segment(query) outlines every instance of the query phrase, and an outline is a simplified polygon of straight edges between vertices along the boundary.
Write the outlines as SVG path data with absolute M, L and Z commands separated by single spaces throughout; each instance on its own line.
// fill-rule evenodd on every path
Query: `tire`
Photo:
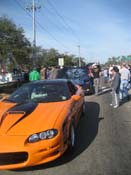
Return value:
M 75 148 L 76 136 L 75 127 L 73 123 L 72 123 L 70 127 L 70 130 L 68 144 L 69 142 L 68 147 L 68 152 L 73 152 Z
M 82 117 L 84 117 L 86 112 L 86 108 L 85 101 L 82 106 L 81 118 Z

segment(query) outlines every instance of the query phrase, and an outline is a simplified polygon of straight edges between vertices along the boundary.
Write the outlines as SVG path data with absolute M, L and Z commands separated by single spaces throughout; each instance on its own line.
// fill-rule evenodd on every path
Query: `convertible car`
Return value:
M 1 98 L 0 103 L 0 169 L 13 169 L 36 165 L 45 163 L 53 160 L 59 157 L 67 150 L 71 150 L 75 147 L 75 143 L 76 129 L 80 116 L 84 113 L 85 108 L 83 91 L 80 87 L 75 85 L 69 80 L 61 80 L 56 79 L 54 80 L 41 80 L 32 82 L 25 84 L 15 91 L 9 96 Z

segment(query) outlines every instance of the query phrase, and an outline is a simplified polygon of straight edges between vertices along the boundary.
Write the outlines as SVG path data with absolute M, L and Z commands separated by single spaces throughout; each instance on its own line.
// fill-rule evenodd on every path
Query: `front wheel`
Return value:
M 75 147 L 75 138 L 76 140 L 75 129 L 74 124 L 71 124 L 69 136 L 69 142 L 68 147 L 68 151 L 73 151 Z

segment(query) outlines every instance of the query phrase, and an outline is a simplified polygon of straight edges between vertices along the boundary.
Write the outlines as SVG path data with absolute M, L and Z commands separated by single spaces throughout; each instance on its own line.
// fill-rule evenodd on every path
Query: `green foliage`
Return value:
M 24 34 L 24 30 L 21 28 L 17 28 L 17 27 L 11 20 L 4 16 L 2 17 L 0 17 L 0 59 L 1 63 L 2 63 L 6 64 L 7 62 L 11 64 L 13 64 L 12 67 L 15 65 L 16 67 L 16 64 L 23 65 L 23 63 L 29 63 L 29 55 L 31 52 L 30 46 L 30 42 L 25 38 Z
M 31 44 L 25 36 L 25 34 L 23 28 L 19 27 L 16 26 L 12 20 L 5 16 L 1 17 L 0 18 L 0 64 L 5 64 L 9 71 L 10 70 L 17 66 L 18 66 L 22 68 L 27 67 L 32 67 L 33 58 L 32 57 L 33 49 L 31 46 Z M 59 53 L 58 50 L 54 49 L 55 48 L 48 49 L 44 49 L 41 47 L 36 47 L 36 62 L 37 66 L 57 66 L 58 64 L 58 58 L 64 58 L 64 65 L 67 66 L 78 66 L 78 62 L 79 58 L 74 55 L 64 54 Z M 81 58 L 81 62 L 83 66 L 85 63 L 83 58 Z
M 108 60 L 106 64 L 107 65 L 115 65 L 119 64 L 119 65 L 123 63 L 124 62 L 128 64 L 131 64 L 131 56 L 129 55 L 127 56 L 121 56 L 108 58 Z
M 41 47 L 37 47 L 36 52 L 37 50 L 37 65 L 40 65 L 45 67 L 48 66 L 58 66 L 58 59 L 60 58 L 64 58 L 64 66 L 78 66 L 79 58 L 74 55 L 69 55 L 65 53 L 66 54 L 61 54 L 56 50 L 53 48 L 46 50 L 48 49 L 42 49 Z M 82 65 L 85 65 L 84 59 L 82 57 L 81 60 Z

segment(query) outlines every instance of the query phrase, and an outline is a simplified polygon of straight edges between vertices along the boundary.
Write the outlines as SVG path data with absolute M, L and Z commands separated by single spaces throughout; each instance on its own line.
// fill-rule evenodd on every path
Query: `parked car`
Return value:
M 70 80 L 76 84 L 76 85 L 80 85 L 84 91 L 85 95 L 91 94 L 95 93 L 94 92 L 93 80 L 89 77 L 88 72 L 88 71 L 87 67 L 66 67 L 68 68 L 64 68 L 62 71 L 60 79 L 61 78 L 65 78 Z
M 25 84 L 20 87 L 9 96 L 3 97 L 0 101 L 0 169 L 13 169 L 36 165 L 51 161 L 59 157 L 67 150 L 71 150 L 75 147 L 76 139 L 76 128 L 78 124 L 80 116 L 84 113 L 85 107 L 83 91 L 79 86 L 75 86 L 70 80 L 60 80 L 56 79 L 54 80 L 41 80 L 28 83 Z

